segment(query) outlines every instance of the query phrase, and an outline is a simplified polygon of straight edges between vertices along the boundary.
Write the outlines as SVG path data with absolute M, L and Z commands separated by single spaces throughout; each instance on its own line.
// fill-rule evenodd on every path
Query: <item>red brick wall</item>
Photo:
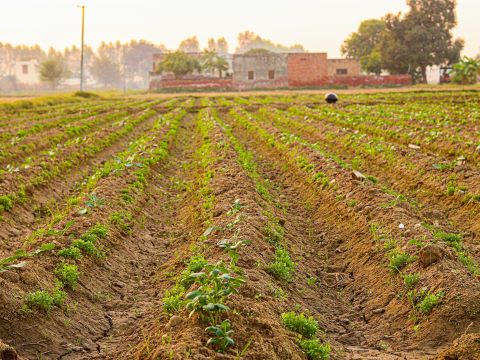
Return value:
M 412 85 L 412 79 L 410 75 L 389 75 L 381 76 L 369 75 L 367 76 L 330 76 L 315 84 L 316 86 L 339 85 L 343 85 L 352 87 L 369 86 L 375 86 L 398 85 Z
M 161 79 L 152 79 L 150 83 L 150 89 L 186 88 L 203 89 L 228 89 L 232 88 L 232 78 L 227 78 L 219 79 L 221 78 L 205 79 Z
M 288 84 L 293 87 L 298 86 L 313 86 L 327 77 L 328 76 L 327 53 L 292 53 L 288 55 Z

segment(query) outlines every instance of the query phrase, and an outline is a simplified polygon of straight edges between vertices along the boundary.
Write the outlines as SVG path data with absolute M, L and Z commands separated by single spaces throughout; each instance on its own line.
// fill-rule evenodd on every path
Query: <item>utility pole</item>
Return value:
M 80 6 L 82 10 L 82 16 L 81 37 L 81 55 L 80 74 L 80 91 L 83 91 L 84 87 L 84 29 L 85 9 L 85 5 L 81 5 L 83 6 Z

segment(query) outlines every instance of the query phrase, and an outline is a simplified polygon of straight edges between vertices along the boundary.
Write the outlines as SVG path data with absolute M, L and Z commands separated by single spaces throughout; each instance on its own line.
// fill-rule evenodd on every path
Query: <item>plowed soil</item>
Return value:
M 480 359 L 480 103 L 477 91 L 409 93 L 345 94 L 337 105 L 327 105 L 315 94 L 246 94 L 210 97 L 180 96 L 167 99 L 113 99 L 111 108 L 97 100 L 67 101 L 48 110 L 44 107 L 1 113 L 2 133 L 9 134 L 39 124 L 53 124 L 23 140 L 21 145 L 38 140 L 38 152 L 15 147 L 9 138 L 2 143 L 4 169 L 0 173 L 0 359 L 328 359 Z M 223 351 L 208 343 L 209 312 L 192 312 L 186 305 L 189 291 L 200 290 L 194 283 L 182 288 L 193 258 L 227 267 L 231 276 L 244 280 L 238 291 L 219 300 L 229 307 L 217 314 L 219 322 L 229 319 L 234 343 Z M 330 352 L 322 357 L 301 351 L 301 336 L 284 325 L 281 315 L 288 312 L 302 313 L 319 323 L 315 338 Z M 279 251 L 285 251 L 293 262 L 287 278 L 272 270 Z M 64 265 L 76 267 L 75 282 L 69 284 L 57 270 Z M 66 126 L 92 123 L 82 134 L 66 133 Z M 176 309 L 169 308 L 169 296 L 180 290 Z M 81 255 L 75 258 L 61 255 L 64 249 L 77 249 Z M 62 301 L 48 303 L 49 295 L 64 292 Z M 79 239 L 97 249 L 90 253 L 78 244 Z M 234 256 L 221 246 L 239 244 Z M 443 135 L 435 141 L 424 137 L 437 131 Z M 41 153 L 58 148 L 55 158 Z M 56 125 L 66 112 L 72 119 Z M 41 291 L 44 300 L 31 301 Z M 74 116 L 76 111 L 86 114 L 81 119 Z

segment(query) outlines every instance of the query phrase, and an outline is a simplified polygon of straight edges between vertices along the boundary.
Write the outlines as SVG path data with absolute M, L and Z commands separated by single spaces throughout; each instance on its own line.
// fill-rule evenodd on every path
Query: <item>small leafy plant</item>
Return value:
M 323 344 L 317 339 L 298 339 L 298 344 L 301 349 L 307 356 L 308 360 L 328 360 L 330 354 L 331 348 L 329 343 Z
M 389 267 L 392 271 L 396 272 L 400 272 L 405 266 L 414 261 L 417 258 L 405 252 L 401 251 L 397 249 L 393 249 L 395 250 L 390 251 L 388 255 L 389 259 Z
M 244 283 L 244 280 L 238 277 L 234 277 L 229 274 L 229 269 L 221 262 L 217 262 L 219 263 L 206 265 L 202 272 L 192 273 L 188 278 L 192 280 L 196 289 L 186 294 L 185 299 L 187 300 L 186 307 L 190 312 L 190 317 L 194 314 L 198 314 L 203 318 L 208 320 L 210 324 L 217 324 L 219 321 L 219 313 L 227 311 L 231 309 L 225 305 L 226 300 L 232 295 L 236 293 L 238 288 Z
M 415 274 L 410 274 L 404 275 L 404 277 L 403 278 L 406 289 L 409 290 L 413 288 L 419 283 L 420 279 L 420 274 L 418 273 L 413 273 Z
M 25 301 L 25 305 L 29 308 L 33 308 L 49 313 L 54 306 L 61 307 L 65 301 L 67 294 L 63 291 L 57 288 L 51 293 L 45 290 L 41 290 L 31 293 L 27 294 Z
M 279 247 L 276 251 L 274 259 L 272 263 L 267 266 L 267 271 L 277 278 L 283 280 L 288 281 L 292 280 L 295 269 L 295 263 L 291 259 L 289 254 L 287 250 Z
M 58 253 L 58 255 L 68 259 L 77 260 L 81 258 L 82 254 L 81 250 L 77 247 L 71 246 L 72 247 L 61 249 Z
M 65 262 L 63 262 L 58 265 L 54 271 L 54 273 L 63 285 L 74 289 L 77 283 L 79 274 L 77 265 L 73 264 L 69 264 Z
M 286 328 L 299 334 L 306 338 L 311 338 L 317 334 L 318 328 L 318 322 L 312 317 L 307 317 L 302 313 L 298 315 L 294 312 L 288 312 L 281 315 L 283 323 Z
M 207 346 L 212 346 L 216 348 L 220 352 L 224 352 L 230 347 L 234 345 L 235 343 L 231 336 L 233 334 L 233 330 L 231 330 L 231 322 L 227 319 L 220 324 L 215 326 L 210 326 L 206 328 L 206 331 L 214 335 L 207 341 Z

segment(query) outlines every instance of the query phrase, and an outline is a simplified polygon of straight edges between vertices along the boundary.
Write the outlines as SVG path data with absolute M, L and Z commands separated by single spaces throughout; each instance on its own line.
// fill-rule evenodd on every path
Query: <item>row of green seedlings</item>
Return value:
M 26 130 L 20 130 L 16 137 L 12 138 L 9 144 L 4 144 L 0 150 L 0 161 L 5 162 L 9 159 L 17 158 L 28 153 L 36 152 L 50 145 L 56 145 L 62 141 L 79 135 L 87 131 L 88 129 L 101 124 L 101 120 L 107 115 L 111 115 L 112 111 L 121 112 L 125 117 L 128 113 L 123 104 L 106 104 L 100 109 L 92 110 L 72 116 L 61 118 L 61 122 L 56 123 L 51 125 L 51 127 L 60 128 L 66 130 L 61 133 L 43 137 L 40 142 L 31 140 L 26 134 L 30 133 Z M 36 123 L 29 132 L 36 134 L 49 127 Z M 10 164 L 10 171 L 15 170 L 14 166 Z M 144 108 L 139 106 L 138 111 Z
M 163 299 L 163 309 L 167 314 L 172 315 L 184 310 L 189 311 L 189 317 L 196 316 L 207 326 L 205 331 L 211 336 L 206 344 L 219 352 L 225 352 L 235 344 L 231 322 L 223 316 L 232 309 L 227 304 L 232 296 L 237 293 L 244 280 L 239 269 L 236 265 L 239 258 L 237 249 L 246 242 L 242 241 L 234 243 L 223 241 L 217 244 L 230 255 L 230 264 L 220 261 L 211 264 L 198 251 L 185 262 L 186 268 L 177 278 L 174 286 L 165 292 Z M 214 125 L 207 109 L 202 109 L 197 117 L 197 128 L 202 140 L 202 144 L 194 154 L 200 168 L 201 175 L 198 182 L 197 195 L 202 204 L 201 212 L 205 227 L 208 227 L 199 240 L 204 240 L 214 231 L 232 229 L 239 222 L 233 221 L 224 229 L 212 224 L 212 215 L 215 199 L 210 184 L 214 174 L 213 166 L 221 159 L 221 153 L 224 145 L 220 143 L 212 143 L 211 136 Z M 227 215 L 232 216 L 239 212 L 241 205 L 237 201 Z
M 302 116 L 312 116 L 342 127 L 360 131 L 360 132 L 374 136 L 388 139 L 406 146 L 413 143 L 426 147 L 433 151 L 437 150 L 442 152 L 449 156 L 453 154 L 460 156 L 465 155 L 465 151 L 474 143 L 466 138 L 439 131 L 442 129 L 448 129 L 449 127 L 443 127 L 436 130 L 427 129 L 425 134 L 418 128 L 401 131 L 398 130 L 401 120 L 397 114 L 393 113 L 388 113 L 389 117 L 395 116 L 395 121 L 389 129 L 385 128 L 393 121 L 385 120 L 385 117 L 379 117 L 372 115 L 372 107 L 369 107 L 368 114 L 358 114 L 355 107 L 338 109 L 328 108 L 316 109 L 314 110 L 307 107 L 297 107 L 291 110 Z M 434 145 L 436 140 L 440 137 L 443 139 L 451 139 L 452 142 L 448 148 L 447 152 Z M 462 149 L 457 150 L 456 142 L 460 143 Z M 372 120 L 375 125 L 368 125 Z
M 318 322 L 311 316 L 307 316 L 303 313 L 289 312 L 280 314 L 284 326 L 289 330 L 293 332 L 297 335 L 297 343 L 298 345 L 306 355 L 309 360 L 328 360 L 330 355 L 331 349 L 329 343 L 320 341 L 317 335 L 319 328 Z
M 18 158 L 27 151 L 30 153 L 35 151 L 35 156 L 22 157 L 18 163 L 10 163 L 5 168 L 0 170 L 0 178 L 7 173 L 17 173 L 22 169 L 29 169 L 41 163 L 47 155 L 50 161 L 56 158 L 58 153 L 65 152 L 72 146 L 84 143 L 98 135 L 94 130 L 99 128 L 101 129 L 108 124 L 115 127 L 119 124 L 116 120 L 129 115 L 129 111 L 114 111 L 102 116 L 98 116 L 93 118 L 89 117 L 85 124 L 79 123 L 65 127 L 64 131 L 54 135 L 41 138 L 43 143 L 31 142 L 17 146 L 20 151 L 16 153 L 9 151 L 8 159 Z M 91 134 L 80 139 L 80 135 L 89 133 Z M 50 147 L 42 151 L 42 150 L 50 145 Z
M 378 223 L 370 223 L 370 232 L 374 240 L 378 243 L 382 244 L 384 250 L 388 261 L 388 267 L 394 275 L 400 275 L 404 284 L 404 291 L 401 292 L 400 297 L 405 296 L 411 306 L 413 320 L 420 321 L 419 315 L 425 316 L 430 314 L 436 306 L 440 305 L 445 294 L 445 291 L 432 292 L 426 287 L 418 287 L 421 281 L 421 273 L 417 272 L 413 273 L 405 273 L 405 268 L 410 264 L 418 260 L 418 255 L 412 255 L 401 249 L 397 241 L 386 233 Z M 416 239 L 413 239 L 408 243 L 417 247 L 418 251 L 427 244 Z
M 467 107 L 463 106 L 463 109 L 456 109 L 450 106 L 445 106 L 445 102 L 436 105 L 432 104 L 416 106 L 414 117 L 416 121 L 412 122 L 412 115 L 408 108 L 403 105 L 391 106 L 386 109 L 383 107 L 377 107 L 373 109 L 369 107 L 358 108 L 353 106 L 346 110 L 354 111 L 356 118 L 361 118 L 362 124 L 365 120 L 379 126 L 367 128 L 371 132 L 375 132 L 378 128 L 382 128 L 388 137 L 401 139 L 405 145 L 413 143 L 419 144 L 424 143 L 431 151 L 440 151 L 450 155 L 455 154 L 456 148 L 455 144 L 459 144 L 466 150 L 473 145 L 476 146 L 476 138 L 471 133 L 460 130 L 469 128 L 475 118 L 476 110 L 478 113 L 478 108 L 468 106 L 468 112 L 464 113 Z M 450 144 L 444 147 L 440 148 L 436 140 L 440 138 L 450 140 Z M 453 127 L 460 127 L 459 131 L 455 133 L 443 130 L 455 128 Z M 386 126 L 390 129 L 385 131 Z M 438 117 L 443 117 L 443 119 L 438 119 Z
M 89 103 L 87 112 L 78 114 L 87 106 L 83 103 L 72 104 L 63 105 L 58 109 L 53 108 L 46 112 L 39 110 L 27 113 L 22 116 L 14 116 L 12 115 L 6 118 L 4 122 L 0 120 L 0 126 L 4 127 L 8 126 L 9 131 L 2 133 L 1 140 L 7 140 L 14 137 L 23 138 L 28 135 L 37 133 L 42 130 L 56 127 L 56 126 L 80 119 L 84 118 L 84 116 L 90 116 L 98 114 L 109 108 L 105 103 Z M 27 127 L 24 123 L 28 123 Z
M 0 214 L 4 211 L 11 211 L 15 204 L 24 204 L 28 199 L 28 194 L 35 186 L 47 184 L 50 180 L 61 174 L 65 174 L 66 172 L 86 159 L 93 156 L 114 143 L 134 130 L 136 126 L 150 118 L 157 113 L 153 110 L 149 110 L 137 117 L 130 118 L 119 124 L 119 130 L 111 133 L 106 137 L 88 145 L 69 155 L 69 158 L 64 160 L 59 163 L 55 163 L 43 162 L 42 171 L 31 179 L 20 185 L 16 192 L 6 195 L 0 195 Z
M 350 133 L 340 138 L 338 133 L 333 131 L 326 131 L 323 140 L 327 141 L 337 146 L 340 146 L 356 155 L 351 162 L 360 168 L 366 157 L 369 161 L 378 161 L 379 159 L 387 161 L 390 166 L 394 167 L 398 167 L 398 151 L 388 143 L 385 143 L 384 137 L 371 137 L 367 139 L 365 134 L 361 132 L 357 133 Z M 446 195 L 452 196 L 456 194 L 461 196 L 463 202 L 476 202 L 480 201 L 480 195 L 468 192 L 467 186 L 458 186 L 454 174 L 449 179 L 446 191 Z M 448 170 L 452 170 L 457 166 L 462 164 L 466 159 L 463 155 L 459 155 L 455 160 L 445 162 L 433 163 L 431 168 L 441 171 Z M 403 165 L 406 170 L 418 172 L 418 176 L 426 175 L 427 167 L 418 165 L 418 159 L 412 157 L 412 161 L 404 161 Z M 306 125 L 302 122 L 301 124 L 312 129 L 312 133 L 318 133 L 318 129 L 313 126 Z M 294 114 L 311 114 L 308 112 L 299 112 L 292 110 Z M 435 190 L 440 187 L 434 186 Z M 292 115 L 292 111 L 288 114 Z M 306 127 L 302 130 L 306 131 Z M 319 120 L 324 120 L 323 117 Z
M 316 132 L 316 128 L 295 121 L 290 118 L 284 117 L 274 113 L 262 109 L 259 110 L 257 119 L 261 121 L 271 121 L 274 127 L 282 132 L 278 140 L 288 146 L 297 144 L 303 147 L 311 150 L 327 159 L 331 159 L 343 169 L 354 170 L 360 170 L 358 165 L 354 162 L 348 163 L 339 156 L 325 149 L 323 145 L 318 142 L 314 143 L 305 140 L 296 134 L 289 131 L 288 129 L 293 128 L 301 132 L 312 133 Z M 417 202 L 383 184 L 379 184 L 379 180 L 374 176 L 363 173 L 365 180 L 377 186 L 385 193 L 394 197 L 394 200 L 380 206 L 384 208 L 396 207 L 399 203 L 407 203 L 414 207 L 418 206 Z M 304 169 L 313 169 L 313 164 L 309 164 L 307 160 L 303 157 L 298 157 L 300 164 Z M 315 175 L 323 180 L 322 187 L 326 188 L 329 184 L 329 180 L 327 176 L 323 176 L 322 172 Z M 352 207 L 357 204 L 353 199 L 346 202 L 348 206 Z M 343 200 L 343 196 L 338 196 L 339 200 Z
M 279 141 L 275 136 L 256 124 L 256 121 L 253 115 L 242 110 L 238 110 L 232 109 L 230 112 L 230 117 L 248 131 L 255 134 L 258 137 L 265 141 L 267 145 L 280 151 L 288 155 L 290 160 L 291 164 L 285 164 L 285 167 L 292 165 L 296 166 L 308 174 L 307 180 L 312 184 L 316 184 L 322 189 L 327 189 L 333 184 L 326 173 L 319 171 L 315 171 L 315 165 L 302 155 L 298 155 L 296 149 L 290 150 L 287 142 Z
M 108 234 L 109 224 L 98 224 L 72 242 L 70 246 L 57 251 L 57 256 L 63 258 L 54 270 L 54 274 L 57 279 L 53 290 L 40 290 L 26 295 L 23 311 L 28 311 L 33 308 L 49 313 L 54 306 L 61 307 L 66 299 L 65 289 L 75 290 L 79 275 L 77 262 L 81 260 L 82 256 L 89 255 L 100 261 L 105 258 L 107 250 L 104 246 L 98 244 L 99 240 L 105 239 Z M 165 122 L 171 121 L 170 127 L 162 141 L 158 144 L 154 144 L 155 137 L 146 135 L 131 145 L 130 149 L 118 157 L 123 161 L 116 160 L 105 164 L 94 181 L 88 182 L 86 186 L 94 186 L 99 179 L 110 175 L 119 176 L 121 172 L 131 169 L 133 165 L 130 161 L 135 159 L 138 170 L 134 171 L 135 179 L 130 186 L 135 189 L 144 189 L 150 166 L 154 165 L 168 156 L 168 147 L 171 139 L 175 136 L 181 119 L 186 114 L 182 112 L 177 116 L 167 121 L 164 117 L 156 123 L 153 129 L 158 131 Z M 133 222 L 133 216 L 124 210 L 110 214 L 109 222 L 124 232 L 130 232 Z M 152 145 L 149 150 L 145 145 L 148 141 Z M 136 153 L 144 154 L 143 157 L 134 157 Z M 120 199 L 124 201 L 124 193 L 120 194 Z
M 293 280 L 296 265 L 291 258 L 286 246 L 282 245 L 284 234 L 284 229 L 279 219 L 276 217 L 271 209 L 263 213 L 267 216 L 267 222 L 264 231 L 266 241 L 276 247 L 274 258 L 270 264 L 265 267 L 266 271 L 279 280 L 288 282 Z M 290 330 L 297 332 L 301 336 L 298 340 L 298 344 L 300 348 L 307 356 L 311 360 L 318 360 L 329 359 L 330 349 L 329 343 L 322 343 L 315 336 L 318 330 L 318 324 L 312 317 L 306 318 L 303 313 L 297 316 L 294 312 L 282 314 L 282 319 L 285 326 Z M 239 163 L 256 185 L 257 193 L 272 207 L 282 208 L 278 202 L 275 202 L 269 190 L 270 186 L 258 172 L 256 163 L 252 152 L 248 151 L 238 140 L 233 133 L 231 127 L 217 117 L 216 119 L 221 125 L 224 132 L 232 143 L 234 149 L 237 153 Z M 303 332 L 302 329 L 310 326 L 310 331 Z
M 212 226 L 213 216 L 212 211 L 214 207 L 215 197 L 213 190 L 210 185 L 214 175 L 213 165 L 221 161 L 221 157 L 217 154 L 221 153 L 222 148 L 222 143 L 212 143 L 211 138 L 211 133 L 213 129 L 213 124 L 210 120 L 210 112 L 206 109 L 202 109 L 197 116 L 197 128 L 202 140 L 201 146 L 197 148 L 194 154 L 195 163 L 200 169 L 202 175 L 198 181 L 198 191 L 195 192 L 195 195 L 202 204 L 201 211 L 205 226 Z
M 118 154 L 101 166 L 88 178 L 83 183 L 78 195 L 71 196 L 67 201 L 66 208 L 59 210 L 51 211 L 51 218 L 47 226 L 33 231 L 30 236 L 26 239 L 25 243 L 30 244 L 35 243 L 45 236 L 62 234 L 61 233 L 67 231 L 68 225 L 62 230 L 55 230 L 52 228 L 73 211 L 72 208 L 83 205 L 78 212 L 79 215 L 85 215 L 93 208 L 102 206 L 102 200 L 97 197 L 95 193 L 95 188 L 98 181 L 102 178 L 112 174 L 119 176 L 126 169 L 136 169 L 135 176 L 143 181 L 135 181 L 126 189 L 121 190 L 122 198 L 126 204 L 133 198 L 129 193 L 134 193 L 138 189 L 142 189 L 142 184 L 149 168 L 140 163 L 135 161 L 135 153 L 141 153 L 140 145 L 144 147 L 151 139 L 146 135 L 131 143 L 128 149 Z M 152 128 L 153 131 L 157 131 L 167 125 L 169 129 L 166 135 L 166 139 L 155 145 L 155 158 L 160 160 L 166 157 L 168 153 L 168 141 L 174 137 L 177 131 L 179 122 L 185 115 L 184 111 L 176 111 L 164 115 L 157 119 Z M 88 197 L 86 202 L 82 204 L 82 199 Z
M 35 231 L 25 242 L 30 245 L 47 236 L 64 236 L 74 224 L 74 220 L 68 221 L 64 227 L 59 230 L 52 228 L 66 218 L 72 211 L 73 207 L 80 206 L 77 215 L 86 215 L 91 208 L 102 207 L 104 203 L 103 199 L 98 198 L 93 192 L 99 180 L 111 176 L 122 176 L 128 171 L 133 173 L 135 179 L 130 184 L 128 190 L 136 191 L 144 189 L 151 166 L 161 161 L 167 157 L 169 144 L 176 134 L 181 119 L 185 116 L 185 112 L 181 111 L 163 116 L 157 120 L 151 130 L 158 133 L 165 125 L 169 127 L 163 139 L 156 144 L 155 138 L 147 134 L 131 144 L 128 149 L 120 153 L 114 158 L 106 163 L 87 179 L 79 195 L 69 198 L 67 208 L 55 215 L 55 220 L 46 227 Z M 16 263 L 16 261 L 46 252 L 42 245 L 39 250 L 28 253 L 23 250 L 18 250 L 13 256 L 0 260 L 0 265 L 7 269 L 12 269 L 26 265 Z M 131 227 L 132 215 L 127 212 L 120 211 L 112 213 L 110 221 L 122 230 L 126 231 Z M 125 203 L 125 191 L 121 190 L 120 195 L 121 200 Z M 84 204 L 80 204 L 82 198 L 88 195 L 88 199 Z M 47 244 L 48 249 L 52 251 L 49 244 Z M 150 144 L 150 148 L 147 148 L 146 144 Z M 134 198 L 129 195 L 129 200 Z
M 347 163 L 337 155 L 326 150 L 323 145 L 318 142 L 311 143 L 302 139 L 296 134 L 290 132 L 285 129 L 293 128 L 301 132 L 309 134 L 317 133 L 318 129 L 310 125 L 298 122 L 288 117 L 282 116 L 277 112 L 274 113 L 264 109 L 258 111 L 258 119 L 265 121 L 267 119 L 273 123 L 276 128 L 282 131 L 281 140 L 288 143 L 297 143 L 333 160 L 343 168 L 349 168 L 353 170 L 360 170 L 361 166 L 360 158 L 356 157 L 352 159 L 351 163 Z M 480 195 L 469 193 L 466 187 L 457 185 L 456 177 L 454 175 L 449 178 L 447 186 L 447 195 L 464 194 L 462 202 L 475 202 L 480 201 Z M 390 188 L 383 186 L 382 189 L 385 193 L 396 196 L 396 199 L 392 202 L 383 206 L 389 208 L 395 206 L 400 202 L 407 202 L 413 206 L 419 206 L 415 200 L 410 199 Z M 375 184 L 378 183 L 378 179 L 370 175 L 365 175 L 366 179 Z M 392 157 L 392 164 L 396 163 Z
M 288 250 L 283 243 L 284 229 L 279 218 L 275 215 L 274 211 L 275 207 L 281 211 L 286 211 L 281 203 L 275 200 L 270 191 L 272 185 L 262 177 L 257 168 L 253 153 L 245 148 L 238 140 L 233 133 L 232 128 L 219 117 L 215 115 L 215 120 L 219 123 L 228 139 L 229 139 L 237 155 L 238 162 L 253 182 L 257 192 L 264 201 L 271 206 L 263 211 L 263 215 L 267 216 L 267 222 L 264 229 L 264 233 L 266 241 L 275 247 L 275 253 L 273 261 L 265 267 L 265 270 L 278 279 L 286 281 L 292 281 L 295 270 L 295 264 L 291 258 Z
M 294 134 L 286 132 L 284 132 L 281 137 L 281 141 L 285 141 L 287 144 L 293 142 L 298 143 L 319 153 L 323 156 L 327 156 L 331 158 L 343 168 L 349 168 L 353 169 L 354 167 L 344 162 L 336 157 L 324 152 L 323 149 L 319 149 L 320 145 L 318 143 L 312 144 L 303 140 Z M 399 193 L 385 186 L 381 186 L 382 191 L 395 197 L 392 201 L 382 205 L 383 208 L 388 208 L 396 206 L 401 202 L 407 202 L 413 206 L 419 205 L 414 201 Z M 478 266 L 472 258 L 463 247 L 459 248 L 454 247 L 459 259 L 474 275 L 478 273 Z M 295 126 L 303 130 L 315 132 L 314 128 L 299 124 L 294 121 L 287 119 L 281 120 L 281 117 L 275 116 L 275 122 L 287 123 L 286 127 Z M 378 180 L 371 176 L 365 175 L 366 179 L 374 184 L 378 184 Z M 355 204 L 354 200 L 349 200 L 348 205 L 354 206 Z M 258 113 L 262 113 L 261 109 Z

